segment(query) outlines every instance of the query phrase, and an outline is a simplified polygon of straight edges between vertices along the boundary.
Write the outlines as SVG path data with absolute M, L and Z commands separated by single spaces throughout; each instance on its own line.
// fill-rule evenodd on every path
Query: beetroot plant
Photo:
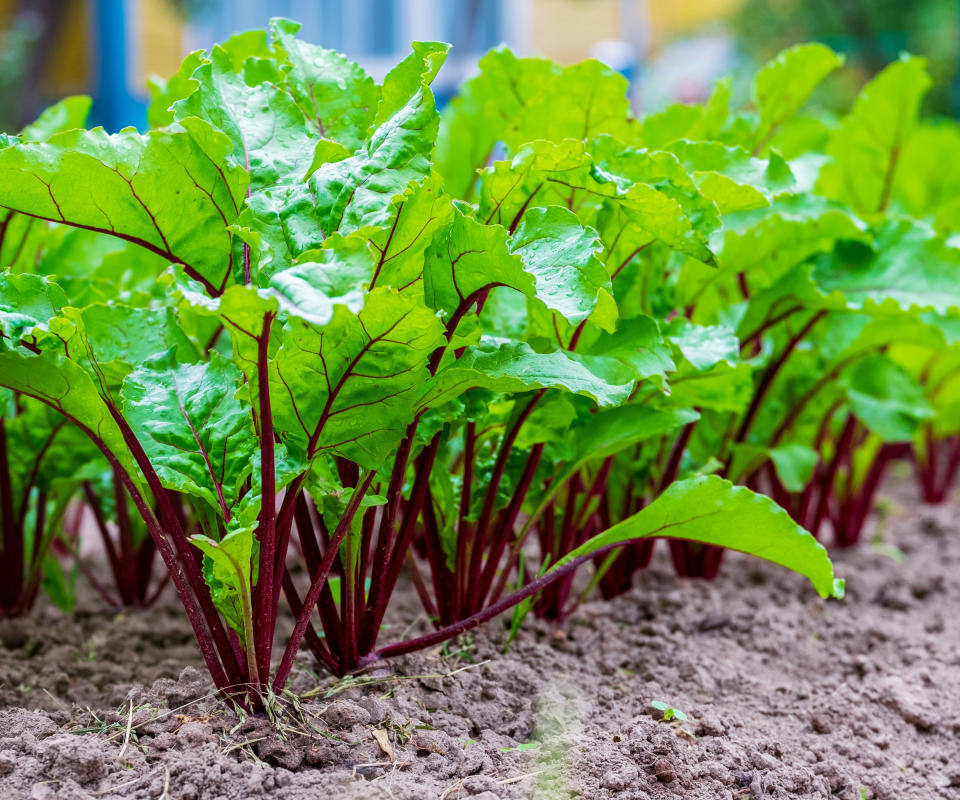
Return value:
M 753 85 L 752 109 L 731 112 L 729 82 L 722 82 L 703 106 L 675 106 L 637 123 L 629 119 L 613 77 L 598 83 L 597 105 L 573 103 L 560 118 L 543 112 L 561 96 L 576 97 L 589 65 L 566 68 L 500 51 L 489 54 L 443 118 L 436 158 L 446 186 L 486 218 L 513 230 L 531 209 L 565 206 L 598 235 L 597 255 L 611 281 L 608 292 L 618 313 L 614 330 L 605 329 L 602 309 L 583 320 L 550 318 L 527 300 L 526 314 L 498 290 L 487 299 L 480 318 L 523 336 L 535 346 L 627 356 L 640 372 L 627 403 L 611 411 L 612 436 L 604 442 L 602 412 L 552 409 L 558 430 L 524 420 L 543 440 L 527 491 L 526 519 L 511 548 L 511 567 L 518 566 L 526 535 L 535 535 L 543 564 L 555 563 L 585 540 L 654 502 L 676 481 L 711 473 L 768 493 L 808 530 L 848 546 L 859 538 L 886 467 L 920 431 L 952 430 L 919 387 L 927 382 L 902 355 L 919 346 L 940 360 L 950 347 L 949 327 L 958 307 L 948 213 L 927 221 L 948 189 L 922 160 L 934 141 L 943 153 L 956 144 L 955 128 L 921 128 L 916 114 L 929 82 L 921 59 L 903 58 L 868 85 L 849 116 L 835 126 L 799 114 L 809 95 L 843 60 L 821 44 L 787 50 L 760 71 Z M 632 572 L 649 561 L 653 542 L 642 542 L 598 559 L 592 581 L 608 596 L 629 588 Z M 701 543 L 672 540 L 670 552 L 680 575 L 713 577 L 723 551 Z M 569 577 L 542 591 L 534 608 L 545 616 L 560 618 L 574 605 Z M 641 212 L 641 186 L 656 188 L 642 202 L 668 199 L 683 211 L 684 224 L 658 227 Z M 940 459 L 929 445 L 941 486 L 957 466 L 952 453 Z M 471 431 L 496 430 L 490 418 L 476 421 Z M 926 450 L 918 448 L 921 475 Z M 663 209 L 659 222 L 675 219 Z M 475 433 L 465 434 L 462 453 Z M 876 138 L 877 119 L 886 133 Z
M 245 34 L 187 59 L 175 79 L 157 87 L 149 133 L 70 130 L 41 144 L 13 136 L 0 146 L 0 206 L 28 218 L 122 242 L 124 250 L 170 267 L 145 290 L 102 297 L 31 274 L 4 275 L 0 384 L 91 440 L 115 479 L 118 519 L 130 499 L 184 606 L 214 682 L 224 693 L 254 707 L 285 685 L 302 643 L 328 672 L 340 675 L 380 659 L 444 641 L 568 580 L 577 567 L 660 535 L 754 553 L 807 575 L 824 597 L 842 592 L 822 547 L 773 502 L 713 474 L 673 480 L 643 508 L 634 503 L 619 515 L 599 513 L 615 456 L 688 427 L 702 414 L 688 396 L 668 395 L 673 344 L 635 292 L 618 292 L 618 282 L 647 250 L 660 266 L 692 259 L 705 270 L 717 267 L 708 239 L 718 222 L 715 206 L 673 153 L 637 149 L 641 128 L 629 113 L 623 80 L 595 62 L 564 69 L 497 51 L 486 59 L 530 96 L 514 96 L 500 84 L 466 89 L 464 103 L 504 103 L 493 128 L 441 125 L 429 85 L 444 60 L 446 45 L 422 42 L 378 85 L 345 57 L 295 39 L 295 24 L 278 19 L 267 34 Z M 432 614 L 435 630 L 398 643 L 378 641 L 390 598 L 405 571 Z M 555 556 L 532 575 L 521 567 L 523 549 L 537 538 Z M 279 653 L 273 653 L 281 595 L 296 617 Z M 473 176 L 499 141 L 509 156 Z M 298 574 L 291 544 L 295 535 L 307 570 Z

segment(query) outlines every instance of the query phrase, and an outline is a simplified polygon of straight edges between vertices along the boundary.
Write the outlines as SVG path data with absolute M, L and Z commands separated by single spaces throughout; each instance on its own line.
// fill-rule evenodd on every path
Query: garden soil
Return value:
M 71 617 L 43 606 L 32 619 L 0 623 L 0 799 L 77 800 L 132 798 L 146 800 L 353 799 L 364 798 L 428 799 L 755 800 L 762 798 L 908 800 L 960 797 L 960 504 L 925 508 L 905 482 L 887 488 L 882 540 L 834 556 L 848 589 L 844 602 L 820 600 L 801 577 L 745 557 L 729 557 L 718 580 L 710 583 L 674 578 L 662 546 L 631 592 L 610 603 L 593 602 L 580 607 L 562 630 L 531 620 L 505 655 L 503 629 L 496 625 L 440 649 L 393 661 L 356 679 L 336 683 L 312 674 L 306 656 L 291 685 L 293 694 L 275 699 L 271 718 L 242 718 L 213 698 L 188 627 L 171 597 L 151 612 L 116 615 L 86 598 Z M 664 721 L 653 700 L 684 712 L 687 719 Z

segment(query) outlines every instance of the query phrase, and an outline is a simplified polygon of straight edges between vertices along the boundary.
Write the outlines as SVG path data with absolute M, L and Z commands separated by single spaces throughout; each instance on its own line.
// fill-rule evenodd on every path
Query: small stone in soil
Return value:
M 266 739 L 257 743 L 257 753 L 262 760 L 272 763 L 291 771 L 299 768 L 305 757 L 304 751 L 289 742 L 280 741 L 275 739 Z
M 635 764 L 628 763 L 606 772 L 601 779 L 601 786 L 612 791 L 620 791 L 627 788 L 635 783 L 639 778 L 639 770 Z
M 655 775 L 660 782 L 667 783 L 673 782 L 676 778 L 675 770 L 669 760 L 661 757 L 655 762 L 653 770 Z
M 370 723 L 372 714 L 356 703 L 345 701 L 335 701 L 323 713 L 324 719 L 331 725 L 336 727 L 347 728 L 357 724 L 365 725 Z

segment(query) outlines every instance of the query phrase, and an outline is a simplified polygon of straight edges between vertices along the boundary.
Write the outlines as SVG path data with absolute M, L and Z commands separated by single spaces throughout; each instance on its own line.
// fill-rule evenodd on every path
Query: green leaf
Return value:
M 637 128 L 631 114 L 628 93 L 629 86 L 625 77 L 599 61 L 588 60 L 566 67 L 524 106 L 521 116 L 503 138 L 512 149 L 538 138 L 558 142 L 564 139 L 588 140 L 603 134 L 628 142 Z
M 51 336 L 42 338 L 40 344 L 43 349 L 62 349 L 67 356 L 87 369 L 90 374 L 96 375 L 102 394 L 106 397 L 117 397 L 123 379 L 136 367 L 171 350 L 177 359 L 189 362 L 199 360 L 197 349 L 180 328 L 173 309 L 134 308 L 118 305 L 93 304 L 81 310 L 73 308 L 66 309 L 61 318 L 50 323 Z
M 513 288 L 527 296 L 533 296 L 536 284 L 534 276 L 524 270 L 524 264 L 519 256 L 510 252 L 507 241 L 507 231 L 499 225 L 483 225 L 456 208 L 450 228 L 438 233 L 424 255 L 423 277 L 424 281 L 424 296 L 428 305 L 450 318 L 461 304 L 485 287 L 502 286 Z
M 897 171 L 893 195 L 913 217 L 934 218 L 937 229 L 952 232 L 957 230 L 958 195 L 960 195 L 960 129 L 951 121 L 939 120 L 921 125 L 905 145 Z
M 46 108 L 35 121 L 26 126 L 20 133 L 21 138 L 26 141 L 45 141 L 56 134 L 64 131 L 85 127 L 92 103 L 91 97 L 82 95 L 68 97 Z
M 681 405 L 720 411 L 742 412 L 750 402 L 754 392 L 753 371 L 750 365 L 743 363 L 731 366 L 723 360 L 709 369 L 703 370 L 682 367 L 670 376 L 670 388 L 672 401 Z
M 914 129 L 921 102 L 930 85 L 925 59 L 903 56 L 899 61 L 887 67 L 862 90 L 851 112 L 833 136 L 828 150 L 833 161 L 824 167 L 817 189 L 826 196 L 846 202 L 861 214 L 883 212 L 887 207 L 895 180 L 899 158 Z
M 203 552 L 203 573 L 214 603 L 232 629 L 237 632 L 245 646 L 252 642 L 252 590 L 256 582 L 256 573 L 258 545 L 252 524 L 231 525 L 227 534 L 219 541 L 204 535 L 195 535 L 190 538 L 191 543 Z
M 120 430 L 111 413 L 90 376 L 77 364 L 54 353 L 44 353 L 35 356 L 11 352 L 0 352 L 0 386 L 40 400 L 80 424 L 86 433 L 116 457 L 119 463 L 133 475 L 137 474 Z
M 768 498 L 714 476 L 705 476 L 673 483 L 657 499 L 638 513 L 589 540 L 553 565 L 546 575 L 580 556 L 587 555 L 609 545 L 643 538 L 667 537 L 715 545 L 757 556 L 790 569 L 808 578 L 821 597 L 843 597 L 844 581 L 835 578 L 832 565 L 824 547 L 791 519 L 788 513 Z
M 285 19 L 275 18 L 269 23 L 274 44 L 286 81 L 286 86 L 296 101 L 308 123 L 313 126 L 320 136 L 339 142 L 352 151 L 360 146 L 376 113 L 380 90 L 362 68 L 342 55 L 294 38 L 300 24 Z
M 18 275 L 5 272 L 0 274 L 0 350 L 15 348 L 24 335 L 29 334 L 37 327 L 46 328 L 48 322 L 59 315 L 68 302 L 67 297 L 59 286 L 43 276 L 26 274 Z
M 63 133 L 42 144 L 16 143 L 0 150 L 0 206 L 42 219 L 90 229 L 134 242 L 172 262 L 183 264 L 192 278 L 202 281 L 208 290 L 216 291 L 230 275 L 231 237 L 228 227 L 237 216 L 247 183 L 243 169 L 222 167 L 230 140 L 198 119 L 184 120 L 190 131 L 163 130 L 141 135 L 130 128 L 110 136 L 101 129 Z
M 674 370 L 675 366 L 669 348 L 664 342 L 657 324 L 651 317 L 640 315 L 631 319 L 619 321 L 616 331 L 612 333 L 603 332 L 587 347 L 587 352 L 594 355 L 616 359 L 631 368 L 636 378 L 646 378 L 654 376 L 660 376 L 665 379 L 668 372 Z
M 818 260 L 813 276 L 822 291 L 842 293 L 850 307 L 881 313 L 914 312 L 928 309 L 942 314 L 955 313 L 960 307 L 960 286 L 954 276 L 960 267 L 960 250 L 949 246 L 927 226 L 905 220 L 891 220 L 877 230 L 875 248 L 871 250 L 856 246 L 841 250 L 833 257 Z
M 718 139 L 722 128 L 730 113 L 730 100 L 732 89 L 732 82 L 729 77 L 717 81 L 708 101 L 702 105 L 675 104 L 658 113 L 646 115 L 640 122 L 640 132 L 636 140 L 649 150 L 661 150 L 679 139 L 695 141 Z
M 706 370 L 722 361 L 733 367 L 740 362 L 740 343 L 734 331 L 725 325 L 707 326 L 696 325 L 683 318 L 678 318 L 671 321 L 666 328 L 666 336 L 680 351 L 683 356 L 696 370 Z
M 241 493 L 242 484 L 251 473 L 251 462 L 257 448 L 250 407 L 237 396 L 243 384 L 242 372 L 214 351 L 208 363 L 178 364 L 172 354 L 139 367 L 124 380 L 121 393 L 124 415 L 139 440 L 164 486 L 204 500 L 228 521 Z
M 411 183 L 403 193 L 394 197 L 390 224 L 371 231 L 367 234 L 370 244 L 378 256 L 370 287 L 379 286 L 395 288 L 402 291 L 413 288 L 422 289 L 421 280 L 424 269 L 424 253 L 438 231 L 450 221 L 454 212 L 449 196 L 442 192 L 439 181 L 435 175 L 423 181 Z
M 276 429 L 295 455 L 332 452 L 373 468 L 380 468 L 411 422 L 418 393 L 428 379 L 427 362 L 434 350 L 445 343 L 439 319 L 417 298 L 384 288 L 368 293 L 362 309 L 356 314 L 343 304 L 336 304 L 329 324 L 319 327 L 292 317 L 282 331 L 281 346 L 272 360 L 270 382 Z
M 531 58 L 518 58 L 507 48 L 501 47 L 490 51 L 479 60 L 479 74 L 464 82 L 442 115 L 434 158 L 435 167 L 444 180 L 444 189 L 455 197 L 464 198 L 470 195 L 477 172 L 492 153 L 497 142 L 504 138 L 508 129 L 522 118 L 524 110 L 544 87 L 559 74 L 560 67 L 547 59 Z
M 777 153 L 771 153 L 767 160 L 752 157 L 745 149 L 734 147 L 728 147 L 716 142 L 696 142 L 678 141 L 670 146 L 670 151 L 676 155 L 685 169 L 691 174 L 704 195 L 715 203 L 721 213 L 749 210 L 765 206 L 794 189 L 795 181 L 788 164 Z
M 886 441 L 911 441 L 921 422 L 933 418 L 934 412 L 925 398 L 923 390 L 905 370 L 884 355 L 874 354 L 858 362 L 846 373 L 847 395 L 854 413 L 870 430 L 878 434 Z
M 647 234 L 646 243 L 658 238 L 672 248 L 707 262 L 712 261 L 712 255 L 706 245 L 704 235 L 716 226 L 718 217 L 715 205 L 703 197 L 676 157 L 668 153 L 651 153 L 625 147 L 611 137 L 600 137 L 588 150 L 582 142 L 568 139 L 556 144 L 544 141 L 533 142 L 521 148 L 510 161 L 498 162 L 480 172 L 479 216 L 488 223 L 496 222 L 512 228 L 526 209 L 533 205 L 567 205 L 583 219 L 606 200 L 620 208 L 630 225 Z
M 426 386 L 420 400 L 421 407 L 435 407 L 447 402 L 470 388 L 486 388 L 502 392 L 511 392 L 542 388 L 564 388 L 573 393 L 592 397 L 599 405 L 614 405 L 625 402 L 633 388 L 633 372 L 619 361 L 610 357 L 578 354 L 560 350 L 546 353 L 536 352 L 525 342 L 486 340 L 479 345 L 466 348 L 459 359 L 449 361 Z
M 191 76 L 198 88 L 189 96 L 172 104 L 177 121 L 193 115 L 205 120 L 230 138 L 232 146 L 226 161 L 233 167 L 246 169 L 250 174 L 250 187 L 252 191 L 286 180 L 303 180 L 312 162 L 318 139 L 306 126 L 303 114 L 291 96 L 271 83 L 248 84 L 242 71 L 235 70 L 231 53 L 216 44 L 210 52 L 210 60 L 198 66 Z
M 316 208 L 314 215 L 321 236 L 338 231 L 345 234 L 371 226 L 383 226 L 392 223 L 391 199 L 404 192 L 410 182 L 427 177 L 439 119 L 429 85 L 443 61 L 448 48 L 441 43 L 414 43 L 414 53 L 388 74 L 383 86 L 381 99 L 371 136 L 352 157 L 321 165 L 306 184 L 309 199 Z
M 174 75 L 167 79 L 152 75 L 148 81 L 150 100 L 147 111 L 147 117 L 150 127 L 156 129 L 170 125 L 174 122 L 173 103 L 186 98 L 196 89 L 197 85 L 191 78 L 194 71 L 206 61 L 204 51 L 198 50 L 187 55 Z
M 797 45 L 782 52 L 758 73 L 753 84 L 752 95 L 753 103 L 761 115 L 754 138 L 755 146 L 754 152 L 761 151 L 779 126 L 794 116 L 825 77 L 844 64 L 844 57 L 818 42 Z
M 783 444 L 769 451 L 770 458 L 773 463 L 779 480 L 788 491 L 797 492 L 802 491 L 812 478 L 819 459 L 817 452 L 811 448 L 799 443 Z
M 597 257 L 602 248 L 597 231 L 581 226 L 575 214 L 560 206 L 549 206 L 527 210 L 510 239 L 509 250 L 522 260 L 525 271 L 533 274 L 536 282 L 536 296 L 549 308 L 558 312 L 571 324 L 577 324 L 589 318 L 597 306 L 598 296 L 602 290 L 612 295 L 612 284 L 604 267 Z
M 775 280 L 787 269 L 807 259 L 810 255 L 831 250 L 838 240 L 861 241 L 868 244 L 872 243 L 865 224 L 842 206 L 815 196 L 804 194 L 781 199 L 763 209 L 726 215 L 723 229 L 711 237 L 711 246 L 718 255 L 720 273 L 727 274 L 734 271 L 748 273 L 754 285 L 758 276 L 769 281 Z
M 356 313 L 362 309 L 366 298 L 366 291 L 375 273 L 377 259 L 368 242 L 356 234 L 346 237 L 335 234 L 326 239 L 321 249 L 307 251 L 298 265 L 274 274 L 270 280 L 270 286 L 281 308 L 315 325 L 327 325 L 332 319 L 336 305 L 344 305 Z
M 699 415 L 695 410 L 687 408 L 675 408 L 657 409 L 638 403 L 633 403 L 623 406 L 601 410 L 589 416 L 584 425 L 571 431 L 574 447 L 581 457 L 571 469 L 578 469 L 588 460 L 599 460 L 618 453 L 639 442 L 653 438 L 677 429 L 698 419 Z

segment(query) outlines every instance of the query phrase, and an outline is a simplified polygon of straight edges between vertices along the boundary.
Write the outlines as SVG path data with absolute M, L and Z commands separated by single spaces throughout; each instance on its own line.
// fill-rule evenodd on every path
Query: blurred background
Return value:
M 112 131 L 128 125 L 145 128 L 148 78 L 173 74 L 184 55 L 247 29 L 264 27 L 270 16 L 283 16 L 302 22 L 302 37 L 348 54 L 379 79 L 406 54 L 411 39 L 440 39 L 455 46 L 435 86 L 441 103 L 450 98 L 458 82 L 473 70 L 480 54 L 503 41 L 523 55 L 543 55 L 566 64 L 595 56 L 629 77 L 637 112 L 656 110 L 671 102 L 704 100 L 715 78 L 731 73 L 744 96 L 747 90 L 737 79 L 787 45 L 816 39 L 847 54 L 849 67 L 820 100 L 826 105 L 845 106 L 864 80 L 904 50 L 928 57 L 936 88 L 927 101 L 930 112 L 954 115 L 960 105 L 958 62 L 960 58 L 960 0 L 607 0 L 0 0 L 0 131 L 17 131 L 45 106 L 69 94 L 86 93 L 95 97 L 93 121 Z

